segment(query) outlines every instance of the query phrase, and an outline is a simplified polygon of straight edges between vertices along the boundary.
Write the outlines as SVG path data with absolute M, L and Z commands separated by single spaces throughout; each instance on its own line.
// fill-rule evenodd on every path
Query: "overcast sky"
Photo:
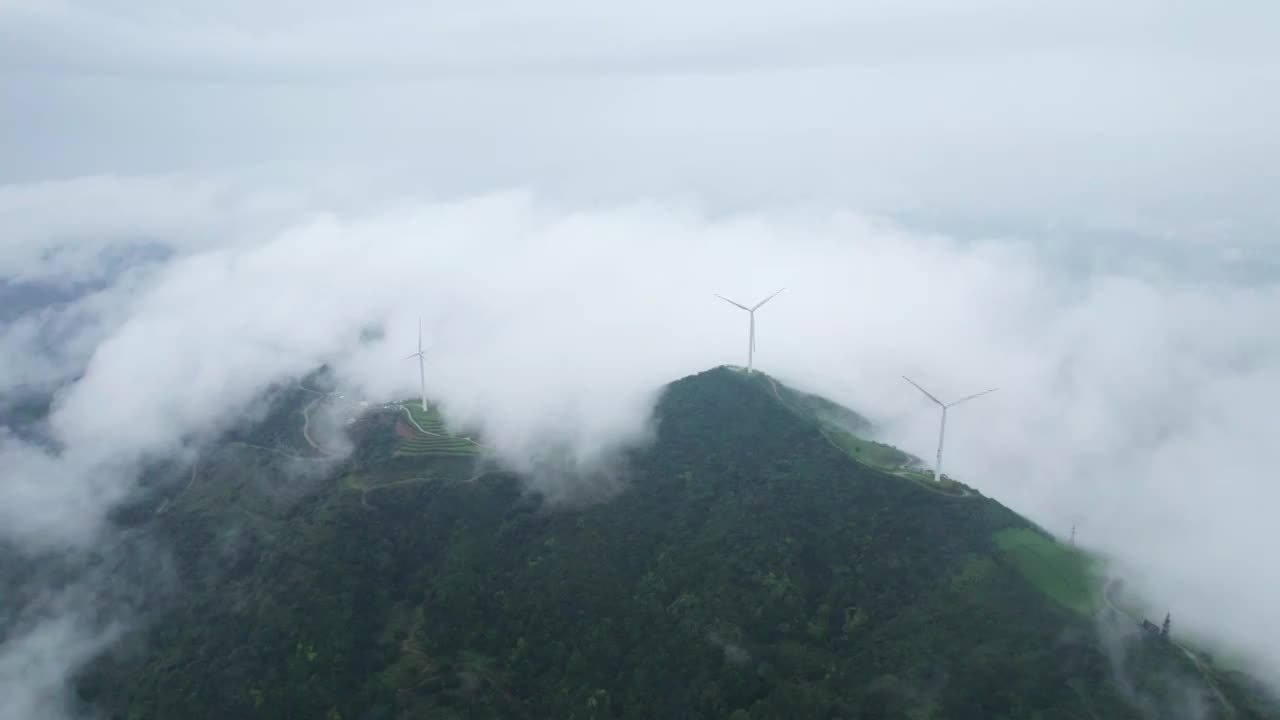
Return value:
M 646 435 L 655 388 L 683 374 L 742 359 L 746 320 L 710 293 L 747 301 L 789 286 L 760 316 L 760 363 L 769 371 L 872 415 L 889 441 L 931 457 L 936 418 L 899 376 L 906 372 L 949 399 L 996 384 L 1002 390 L 955 412 L 947 464 L 961 478 L 1060 533 L 1079 524 L 1081 542 L 1114 558 L 1155 609 L 1172 609 L 1181 626 L 1252 658 L 1260 674 L 1280 678 L 1280 570 L 1254 559 L 1280 497 L 1268 452 L 1280 399 L 1280 211 L 1273 195 L 1280 184 L 1280 6 L 1270 2 L 818 2 L 650 3 L 625 9 L 581 2 L 249 3 L 0 0 L 0 275 L 9 289 L 31 283 L 81 296 L 67 305 L 0 311 L 0 393 L 60 388 L 49 428 L 58 452 L 0 433 L 0 538 L 37 551 L 73 551 L 102 541 L 104 512 L 132 490 L 139 462 L 192 448 L 192 440 L 237 420 L 265 386 L 329 362 L 351 389 L 382 399 L 412 394 L 417 375 L 403 363 L 424 314 L 430 347 L 429 386 L 452 420 L 481 428 L 509 462 L 531 468 L 547 443 L 568 443 L 585 464 Z M 64 675 L 116 633 L 86 626 L 83 606 L 66 590 L 49 618 L 13 629 L 0 650 L 0 687 L 24 690 L 13 717 L 27 717 L 59 695 Z M 384 341 L 355 343 L 370 325 L 386 329 Z M 92 598 L 94 581 L 73 589 Z
M 1280 6 L 1266 0 L 1202 3 L 1147 0 L 1025 3 L 1001 0 L 687 3 L 662 0 L 617 9 L 587 2 L 391 2 L 357 6 L 335 2 L 86 2 L 5 0 L 0 9 L 0 179 L 31 181 L 97 173 L 166 172 L 199 169 L 356 173 L 451 193 L 514 185 L 587 199 L 678 194 L 725 206 L 804 201 L 982 222 L 1017 220 L 1028 230 L 1067 224 L 1175 236 L 1232 235 L 1241 242 L 1273 236 L 1279 212 L 1266 193 L 1278 183 L 1280 96 L 1269 90 L 1280 71 Z

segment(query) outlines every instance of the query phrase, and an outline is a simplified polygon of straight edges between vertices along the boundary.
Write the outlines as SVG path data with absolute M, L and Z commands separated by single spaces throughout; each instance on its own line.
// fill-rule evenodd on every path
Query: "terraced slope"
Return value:
M 394 452 L 397 457 L 452 457 L 476 455 L 481 449 L 481 445 L 469 438 L 453 435 L 448 432 L 438 411 L 433 408 L 425 411 L 419 403 L 410 402 L 400 405 L 407 417 L 397 425 L 397 434 L 401 436 Z

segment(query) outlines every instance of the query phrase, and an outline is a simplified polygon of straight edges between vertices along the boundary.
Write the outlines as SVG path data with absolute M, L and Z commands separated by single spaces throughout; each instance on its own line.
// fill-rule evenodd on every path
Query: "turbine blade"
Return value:
M 419 353 L 423 352 L 423 338 L 422 319 L 420 315 L 418 325 L 419 334 L 418 332 L 418 349 Z
M 403 359 L 412 359 L 418 357 L 419 357 L 423 354 L 420 352 L 409 355 Z
M 715 294 L 715 298 L 716 297 L 737 307 L 746 311 L 750 312 L 752 308 L 749 308 L 736 302 L 722 296 L 718 294 Z
M 767 297 L 752 308 L 753 311 L 761 307 L 779 294 L 783 292 L 787 288 L 782 288 Z
M 951 407 L 975 398 L 988 394 L 997 390 L 999 388 L 993 388 L 959 399 L 946 406 Z
M 930 393 L 906 376 L 903 376 L 903 378 L 931 400 L 942 407 L 946 408 L 947 406 Z

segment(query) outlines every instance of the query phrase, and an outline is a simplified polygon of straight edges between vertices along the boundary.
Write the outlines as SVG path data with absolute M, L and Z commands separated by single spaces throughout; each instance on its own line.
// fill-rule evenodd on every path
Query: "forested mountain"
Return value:
M 491 466 L 478 443 L 450 436 L 431 414 L 394 410 L 368 412 L 351 427 L 357 451 L 336 467 L 301 450 L 299 407 L 316 401 L 303 390 L 286 391 L 257 428 L 230 439 L 184 472 L 184 479 L 122 513 L 119 521 L 158 535 L 174 554 L 174 581 L 143 610 L 151 619 L 82 674 L 79 693 L 117 718 L 665 718 L 1008 718 L 1071 719 L 1275 717 L 1238 678 L 1199 666 L 1178 647 L 1107 607 L 1087 561 L 1001 505 L 956 482 L 935 487 L 907 455 L 863 439 L 854 413 L 787 389 L 764 376 L 720 368 L 674 382 L 658 404 L 656 440 L 618 460 L 621 489 L 605 500 L 551 508 L 520 478 Z

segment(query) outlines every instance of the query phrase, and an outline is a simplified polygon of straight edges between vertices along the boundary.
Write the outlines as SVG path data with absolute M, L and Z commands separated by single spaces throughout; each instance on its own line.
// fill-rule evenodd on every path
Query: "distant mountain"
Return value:
M 49 284 L 16 281 L 0 278 L 0 325 L 11 321 L 33 310 L 71 300 L 84 292 L 78 287 L 61 287 Z
M 110 247 L 98 253 L 91 264 L 92 272 L 76 278 L 44 277 L 36 279 L 0 276 L 0 326 L 36 310 L 75 301 L 85 295 L 107 288 L 125 271 L 159 263 L 170 258 L 173 252 L 160 243 L 140 241 Z
M 435 415 L 406 407 L 369 410 L 349 425 L 357 450 L 334 467 L 315 438 L 322 405 L 343 402 L 302 386 L 282 389 L 257 426 L 239 434 L 121 512 L 118 521 L 158 535 L 174 550 L 178 583 L 142 610 L 154 620 L 84 672 L 78 686 L 84 701 L 105 707 L 113 718 L 733 718 L 1008 718 L 1280 718 L 1261 690 L 1198 661 L 1109 607 L 1088 558 L 1061 545 L 1015 513 L 956 481 L 935 485 L 910 456 L 856 434 L 870 426 L 853 411 L 783 386 L 765 375 L 719 368 L 671 384 L 657 407 L 657 438 L 619 463 L 623 488 L 607 500 L 571 507 L 550 507 L 515 475 L 493 468 L 481 441 L 453 436 Z
M 161 244 L 150 242 L 124 243 L 97 253 L 90 272 L 77 278 L 43 277 L 36 279 L 0 275 L 0 334 L 9 326 L 29 315 L 38 320 L 30 350 L 51 367 L 59 367 L 66 363 L 65 353 L 69 340 L 88 327 L 91 319 L 70 313 L 59 316 L 58 312 L 87 296 L 103 290 L 118 280 L 123 273 L 154 265 L 171 257 L 172 253 Z M 75 382 L 76 376 L 56 379 L 49 378 L 0 388 L 0 430 L 15 432 L 30 440 L 39 440 L 37 425 L 48 417 L 58 386 Z

